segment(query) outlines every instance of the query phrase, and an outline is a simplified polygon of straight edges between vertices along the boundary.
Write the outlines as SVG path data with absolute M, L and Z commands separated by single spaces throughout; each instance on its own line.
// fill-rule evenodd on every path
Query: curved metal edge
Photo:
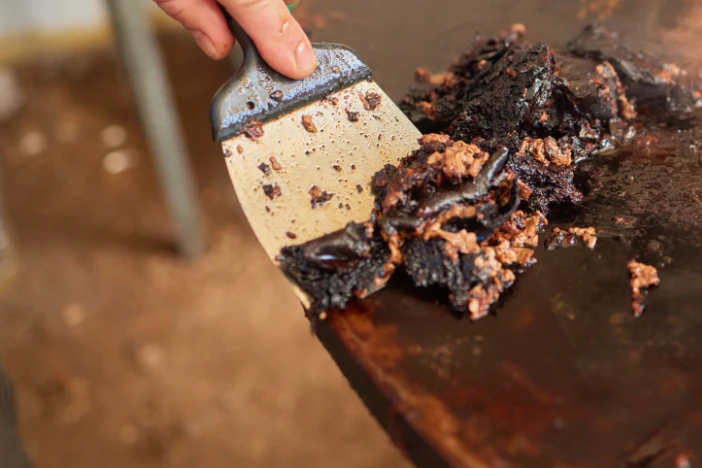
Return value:
M 361 61 L 353 50 L 343 45 L 331 44 L 312 44 L 319 64 L 312 75 L 302 80 L 293 80 L 278 73 L 262 62 L 246 60 L 238 72 L 216 92 L 213 98 L 210 111 L 213 141 L 220 143 L 240 134 L 243 126 L 252 119 L 264 123 L 359 82 L 372 76 L 372 70 Z
M 344 318 L 337 315 L 344 312 L 336 310 L 328 320 L 318 323 L 313 329 L 318 339 L 332 358 L 351 387 L 376 421 L 387 434 L 391 442 L 405 459 L 418 468 L 448 468 L 452 465 L 438 453 L 436 449 L 406 420 L 404 413 L 380 387 L 364 366 L 363 360 L 359 355 L 360 350 L 354 349 L 351 333 L 344 324 Z

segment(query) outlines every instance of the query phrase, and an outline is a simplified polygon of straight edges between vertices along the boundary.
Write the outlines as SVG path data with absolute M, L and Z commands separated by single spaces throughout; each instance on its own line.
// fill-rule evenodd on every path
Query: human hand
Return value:
M 310 75 L 316 67 L 316 58 L 306 34 L 287 8 L 286 3 L 292 3 L 296 0 L 218 0 L 221 4 L 252 39 L 264 60 L 274 69 L 280 73 L 294 79 L 301 79 Z M 216 60 L 226 57 L 234 45 L 234 39 L 223 14 L 216 0 L 154 0 L 161 9 L 191 32 L 196 42 L 207 55 Z

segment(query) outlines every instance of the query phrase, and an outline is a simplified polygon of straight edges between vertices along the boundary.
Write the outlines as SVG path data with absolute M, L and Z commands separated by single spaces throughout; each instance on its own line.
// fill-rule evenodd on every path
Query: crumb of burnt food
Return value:
M 262 172 L 267 175 L 271 173 L 270 172 L 271 170 L 269 165 L 265 163 L 261 163 L 260 165 L 259 163 L 258 169 Z
M 264 194 L 272 200 L 277 197 L 281 196 L 281 190 L 278 184 L 276 182 L 274 185 L 268 184 L 263 185 L 262 187 Z
M 357 122 L 359 119 L 359 112 L 350 111 L 347 109 L 346 111 L 347 117 L 350 122 Z
M 630 284 L 632 292 L 632 310 L 635 317 L 639 317 L 644 312 L 644 300 L 648 289 L 659 284 L 660 281 L 657 270 L 655 267 L 631 260 L 627 263 L 630 279 Z
M 546 238 L 545 243 L 547 250 L 552 250 L 558 247 L 567 247 L 575 244 L 578 237 L 590 250 L 595 247 L 597 240 L 596 231 L 594 227 L 578 228 L 580 227 L 572 227 L 565 230 L 555 227 L 550 235 Z
M 337 105 L 338 103 L 338 99 L 337 97 L 327 96 L 323 98 L 323 101 L 331 103 L 333 105 Z
M 371 92 L 367 92 L 364 94 L 359 93 L 359 96 L 363 104 L 364 110 L 375 110 L 379 106 L 381 101 L 381 97 L 379 94 Z
M 271 162 L 271 166 L 274 170 L 279 171 L 283 168 L 282 167 L 281 165 L 274 156 L 271 156 L 269 159 L 270 164 Z
M 336 164 L 332 166 L 333 169 L 338 172 L 341 172 L 342 170 L 341 166 L 340 166 L 337 164 Z
M 297 237 L 298 236 L 294 233 L 289 231 L 287 233 L 286 231 L 286 236 L 291 239 L 296 239 Z
M 417 85 L 401 101 L 400 108 L 423 134 L 417 148 L 395 165 L 386 165 L 373 176 L 369 187 L 376 201 L 366 224 L 349 224 L 345 229 L 299 246 L 283 248 L 280 257 L 284 272 L 314 299 L 310 312 L 318 314 L 330 307 L 344 307 L 353 297 L 363 297 L 383 287 L 396 271 L 404 271 L 417 287 L 438 287 L 456 312 L 474 319 L 484 316 L 523 270 L 536 261 L 533 253 L 551 207 L 577 204 L 584 198 L 574 181 L 577 164 L 620 143 L 621 127 L 632 127 L 642 118 L 653 113 L 690 112 L 698 101 L 685 71 L 625 48 L 616 36 L 600 26 L 587 28 L 563 50 L 555 50 L 546 44 L 528 42 L 524 25 L 514 25 L 497 37 L 479 37 L 471 48 L 443 73 L 432 75 L 425 69 L 416 70 Z M 555 229 L 549 242 L 572 243 L 579 239 L 592 249 L 597 239 L 594 228 Z M 650 270 L 637 268 L 631 275 L 636 278 L 635 301 L 652 278 Z M 358 113 L 346 110 L 349 121 L 358 121 Z M 369 96 L 362 96 L 362 102 L 370 104 Z
M 244 135 L 253 140 L 260 139 L 264 135 L 263 124 L 259 121 L 255 119 L 251 119 L 243 125 L 241 130 Z
M 310 115 L 302 115 L 302 118 L 301 118 L 303 126 L 307 132 L 311 133 L 315 133 L 318 132 L 318 129 L 313 121 L 312 116 Z
M 593 249 L 595 246 L 597 241 L 596 230 L 594 227 L 578 228 L 580 227 L 572 227 L 568 229 L 568 232 L 573 234 L 579 237 L 586 245 L 589 249 Z
M 616 216 L 613 218 L 613 222 L 618 225 L 622 225 L 627 226 L 635 224 L 637 222 L 637 218 L 629 216 Z
M 334 193 L 329 193 L 315 185 L 314 185 L 309 189 L 309 193 L 311 197 L 311 206 L 313 209 L 323 205 L 334 197 Z
M 356 189 L 358 193 L 362 193 L 363 192 L 363 188 L 362 185 L 358 184 L 356 185 Z

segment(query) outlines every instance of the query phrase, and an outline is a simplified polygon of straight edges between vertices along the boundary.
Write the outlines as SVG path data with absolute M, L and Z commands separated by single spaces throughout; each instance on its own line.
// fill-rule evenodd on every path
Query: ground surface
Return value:
M 19 68 L 18 75 L 27 100 L 25 108 L 0 133 L 5 201 L 21 262 L 22 272 L 0 298 L 0 355 L 19 390 L 22 430 L 29 451 L 39 467 L 255 467 L 322 466 L 373 467 L 400 466 L 404 463 L 309 329 L 294 295 L 260 248 L 237 203 L 217 147 L 209 141 L 207 107 L 211 94 L 229 73 L 227 63 L 213 64 L 201 56 L 187 36 L 164 37 L 164 41 L 207 223 L 210 250 L 204 258 L 187 264 L 172 253 L 169 222 L 127 87 L 119 77 L 114 56 L 110 52 L 48 61 Z M 125 128 L 127 137 L 121 148 L 131 151 L 135 166 L 114 175 L 103 167 L 108 149 L 100 133 L 113 123 Z

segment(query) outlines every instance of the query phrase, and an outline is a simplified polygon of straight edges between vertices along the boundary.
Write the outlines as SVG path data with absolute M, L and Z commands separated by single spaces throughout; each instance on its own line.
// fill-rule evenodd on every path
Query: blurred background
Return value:
M 187 32 L 158 12 L 148 0 L 131 0 L 150 35 L 141 37 L 137 21 L 115 22 L 115 9 L 100 0 L 0 0 L 0 361 L 15 382 L 19 400 L 21 431 L 29 454 L 38 467 L 297 467 L 407 467 L 314 336 L 292 292 L 258 245 L 238 205 L 218 147 L 210 139 L 208 111 L 211 96 L 233 71 L 233 61 L 213 62 L 200 53 Z M 381 10 L 374 0 L 302 0 L 295 13 L 313 41 L 333 41 L 351 45 L 374 70 L 378 82 L 396 100 L 410 85 L 417 65 L 439 71 L 471 43 L 476 32 L 492 35 L 514 22 L 525 23 L 533 39 L 550 41 L 574 35 L 586 21 L 615 19 L 622 34 L 675 46 L 699 40 L 702 17 L 698 1 L 638 1 L 635 15 L 622 16 L 620 0 L 519 1 L 387 0 Z M 163 60 L 165 75 L 153 77 Z M 134 57 L 134 48 L 148 55 Z
M 186 257 L 178 250 L 178 236 L 138 104 L 138 100 L 110 21 L 108 4 L 97 0 L 0 0 L 0 181 L 2 201 L 0 256 L 0 360 L 18 390 L 21 430 L 28 452 L 38 467 L 249 467 L 330 466 L 367 467 L 400 466 L 404 463 L 312 333 L 295 296 L 258 245 L 238 205 L 225 168 L 220 148 L 211 141 L 208 112 L 211 96 L 234 71 L 231 61 L 212 62 L 199 51 L 189 35 L 147 1 L 140 5 L 158 44 L 183 139 L 204 241 L 203 254 Z

